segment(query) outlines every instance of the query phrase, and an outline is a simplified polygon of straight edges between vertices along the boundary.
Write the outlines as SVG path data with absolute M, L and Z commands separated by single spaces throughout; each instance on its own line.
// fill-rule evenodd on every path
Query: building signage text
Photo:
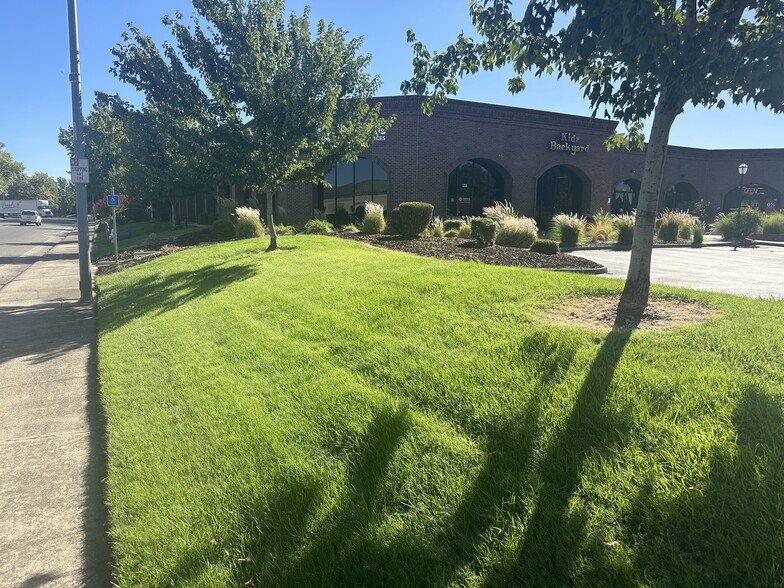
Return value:
M 574 133 L 566 132 L 561 132 L 559 138 L 549 141 L 548 150 L 553 151 L 565 151 L 574 155 L 578 153 L 588 153 L 590 145 L 579 145 L 581 138 Z

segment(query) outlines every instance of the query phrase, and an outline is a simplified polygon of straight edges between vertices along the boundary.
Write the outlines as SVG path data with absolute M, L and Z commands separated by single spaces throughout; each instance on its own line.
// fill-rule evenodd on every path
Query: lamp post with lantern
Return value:
M 744 184 L 744 177 L 748 170 L 748 164 L 743 163 L 738 166 L 738 170 L 740 177 L 740 184 L 738 204 L 736 212 L 736 237 L 735 246 L 733 250 L 736 251 L 741 237 L 740 232 L 740 222 Z

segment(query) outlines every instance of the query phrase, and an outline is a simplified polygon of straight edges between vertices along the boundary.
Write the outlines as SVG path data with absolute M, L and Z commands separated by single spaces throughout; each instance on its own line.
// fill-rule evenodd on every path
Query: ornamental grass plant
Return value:
M 386 228 L 386 224 L 384 216 L 384 208 L 382 204 L 371 202 L 365 202 L 365 214 L 360 229 L 363 234 L 380 234 L 384 232 Z
M 658 229 L 657 235 L 662 241 L 669 242 L 674 242 L 679 239 L 687 239 L 691 238 L 693 227 L 700 222 L 698 218 L 686 211 L 674 210 L 665 209 L 659 216 L 657 222 Z
M 495 202 L 492 206 L 483 208 L 483 216 L 492 220 L 500 227 L 504 226 L 505 221 L 511 218 L 516 218 L 519 216 L 510 202 L 506 201 L 501 202 Z
M 587 221 L 584 217 L 573 214 L 559 213 L 553 217 L 551 225 L 551 236 L 553 240 L 558 241 L 561 247 L 575 247 L 583 241 L 587 226 Z
M 738 211 L 734 211 L 728 214 L 720 213 L 711 227 L 711 231 L 715 234 L 721 235 L 722 239 L 726 241 L 732 241 L 738 239 L 746 239 L 751 235 L 758 232 L 762 219 L 762 215 L 760 211 L 754 208 L 745 207 Z
M 521 248 L 529 248 L 532 244 L 537 239 L 538 231 L 537 225 L 534 219 L 524 217 L 507 217 L 501 226 L 496 236 L 496 244 L 503 246 Z
M 773 212 L 775 213 L 766 214 L 761 217 L 762 234 L 784 235 L 784 212 Z
M 613 219 L 612 213 L 604 212 L 600 210 L 600 211 L 596 213 L 591 221 L 588 225 L 588 232 L 591 243 L 606 243 L 611 240 L 614 232 Z
M 438 238 L 443 238 L 445 233 L 444 228 L 444 221 L 439 217 L 434 217 L 431 223 L 431 228 L 430 230 L 431 236 Z
M 315 219 L 311 219 L 304 225 L 303 232 L 307 234 L 319 234 L 324 235 L 331 234 L 335 232 L 333 225 L 328 220 Z
M 613 215 L 613 224 L 615 240 L 620 246 L 629 247 L 632 245 L 636 216 L 634 212 L 628 213 Z
M 259 238 L 264 236 L 265 232 L 264 226 L 261 222 L 258 217 L 250 216 L 239 216 L 237 220 L 235 231 L 235 238 L 240 239 Z

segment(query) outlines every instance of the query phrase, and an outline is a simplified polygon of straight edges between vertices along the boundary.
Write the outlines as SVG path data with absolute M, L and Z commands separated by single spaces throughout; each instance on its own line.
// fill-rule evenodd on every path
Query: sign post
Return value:
M 115 261 L 117 264 L 119 260 L 118 253 L 117 232 L 116 213 L 116 209 L 119 205 L 119 195 L 107 195 L 107 205 L 112 208 L 112 213 L 113 227 L 112 231 L 115 254 Z

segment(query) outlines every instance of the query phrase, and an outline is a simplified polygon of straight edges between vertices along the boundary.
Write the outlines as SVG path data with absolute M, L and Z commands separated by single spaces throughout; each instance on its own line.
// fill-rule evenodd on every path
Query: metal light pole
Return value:
M 70 62 L 71 71 L 69 77 L 71 85 L 74 136 L 73 154 L 75 158 L 84 159 L 84 153 L 82 107 L 80 81 L 80 73 L 77 22 L 76 0 L 68 0 L 68 11 Z M 84 302 L 92 299 L 92 279 L 89 246 L 89 235 L 87 215 L 87 204 L 86 183 L 75 183 L 76 199 L 78 240 L 80 300 Z
M 748 170 L 748 165 L 744 163 L 739 165 L 738 170 L 740 177 L 740 185 L 738 206 L 736 212 L 736 237 L 735 246 L 733 250 L 736 251 L 741 238 L 740 231 L 740 219 L 741 215 L 743 191 L 743 185 L 744 177 Z

